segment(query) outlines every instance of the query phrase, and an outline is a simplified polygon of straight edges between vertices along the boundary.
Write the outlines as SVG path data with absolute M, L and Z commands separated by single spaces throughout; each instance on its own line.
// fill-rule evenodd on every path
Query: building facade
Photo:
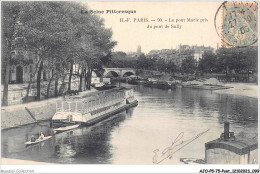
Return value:
M 15 25 L 15 34 L 14 39 L 12 42 L 12 47 L 10 63 L 10 69 L 9 82 L 12 83 L 25 83 L 30 81 L 30 75 L 36 73 L 35 71 L 36 65 L 39 59 L 39 55 L 37 50 L 32 48 L 28 48 L 26 44 L 26 39 L 23 35 L 23 32 L 24 28 L 23 24 L 18 21 Z M 41 77 L 44 81 L 45 80 L 50 76 L 44 71 L 43 70 Z M 35 74 L 32 81 L 35 81 L 37 77 Z
M 212 51 L 213 53 L 214 49 L 211 47 L 205 47 L 204 45 L 202 46 L 198 46 L 196 45 L 191 48 L 194 50 L 194 58 L 196 61 L 200 61 L 198 60 L 201 59 L 204 52 L 208 51 Z
M 162 59 L 166 61 L 170 61 L 174 62 L 175 65 L 179 67 L 182 65 L 182 61 L 187 58 L 189 57 L 193 57 L 196 61 L 199 61 L 200 57 L 201 59 L 203 54 L 205 51 L 213 51 L 215 50 L 211 47 L 199 46 L 195 45 L 195 46 L 184 45 L 180 45 L 176 48 L 178 49 L 169 49 L 155 50 L 151 50 L 147 55 L 148 57 L 158 59 Z

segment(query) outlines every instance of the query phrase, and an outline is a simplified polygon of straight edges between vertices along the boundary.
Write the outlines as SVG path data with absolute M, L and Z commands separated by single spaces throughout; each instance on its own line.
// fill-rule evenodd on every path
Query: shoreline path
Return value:
M 221 90 L 215 90 L 214 92 L 218 93 L 229 94 L 243 96 L 245 96 L 258 99 L 258 85 L 254 83 L 229 83 L 222 85 L 225 86 L 233 87 L 233 88 Z

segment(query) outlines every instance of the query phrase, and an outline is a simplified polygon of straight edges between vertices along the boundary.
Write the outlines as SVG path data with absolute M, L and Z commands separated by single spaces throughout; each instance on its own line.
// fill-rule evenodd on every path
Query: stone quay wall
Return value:
M 5 107 L 2 107 L 1 112 L 1 129 L 5 129 L 33 123 L 37 121 L 46 120 L 51 119 L 55 113 L 56 111 L 56 103 L 58 100 L 62 100 L 61 96 L 60 98 L 55 99 L 51 99 L 44 101 L 36 102 L 25 104 L 18 105 Z

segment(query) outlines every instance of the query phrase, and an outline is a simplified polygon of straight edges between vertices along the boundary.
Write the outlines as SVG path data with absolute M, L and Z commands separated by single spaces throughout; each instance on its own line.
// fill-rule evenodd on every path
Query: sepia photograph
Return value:
M 1 173 L 70 173 L 107 172 L 113 167 L 113 171 L 125 165 L 130 168 L 119 170 L 127 173 L 139 170 L 133 167 L 138 165 L 146 167 L 146 172 L 207 173 L 259 173 L 258 148 L 258 1 L 134 1 L 130 2 L 114 1 L 1 1 Z M 170 171 L 165 168 L 170 167 Z

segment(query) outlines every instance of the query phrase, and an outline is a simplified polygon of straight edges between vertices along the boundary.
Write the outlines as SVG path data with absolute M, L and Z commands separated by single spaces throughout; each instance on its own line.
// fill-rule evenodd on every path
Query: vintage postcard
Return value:
M 134 172 L 169 173 L 259 173 L 258 146 L 258 1 L 134 1 L 130 2 L 116 1 L 1 1 L 1 173 L 100 173 L 113 172 L 130 173 Z

